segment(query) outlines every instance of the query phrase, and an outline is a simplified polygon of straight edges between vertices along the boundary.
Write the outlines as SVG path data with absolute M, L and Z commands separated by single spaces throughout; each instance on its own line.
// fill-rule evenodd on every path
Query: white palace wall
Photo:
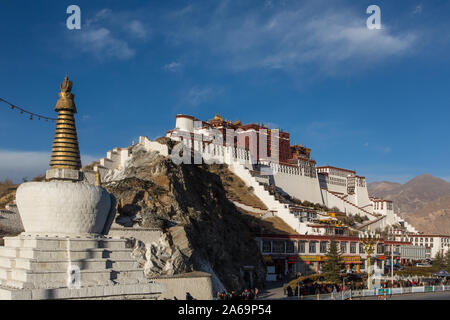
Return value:
M 323 200 L 321 195 L 319 183 L 317 177 L 315 178 L 310 177 L 299 174 L 294 174 L 282 172 L 277 171 L 273 175 L 274 181 L 276 186 L 282 189 L 291 196 L 303 201 L 307 200 L 308 202 L 323 204 Z
M 355 190 L 356 196 L 356 205 L 371 213 L 373 213 L 373 207 L 372 203 L 369 198 L 367 187 L 367 186 L 362 187 L 360 186 L 356 186 Z

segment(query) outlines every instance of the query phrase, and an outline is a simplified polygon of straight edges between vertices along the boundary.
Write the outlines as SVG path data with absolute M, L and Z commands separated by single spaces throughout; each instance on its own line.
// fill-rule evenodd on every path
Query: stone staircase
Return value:
M 263 184 L 260 182 L 251 174 L 249 169 L 245 167 L 245 165 L 237 161 L 231 161 L 229 164 L 229 169 L 240 178 L 249 186 L 253 187 L 253 192 L 264 204 L 268 209 L 268 211 L 272 211 L 275 215 L 279 217 L 297 232 L 301 234 L 310 233 L 308 234 L 313 234 L 313 229 L 306 224 L 300 221 L 299 217 L 297 217 L 289 209 L 290 205 L 288 204 L 282 203 L 276 199 L 274 195 L 271 195 L 269 191 L 265 189 Z
M 0 298 L 6 298 L 45 299 L 56 294 L 56 299 L 85 298 L 89 297 L 89 290 L 102 290 L 104 296 L 128 295 L 132 296 L 137 294 L 150 296 L 161 290 L 160 285 L 152 283 L 145 277 L 143 270 L 131 255 L 132 249 L 126 247 L 126 239 L 102 238 L 79 238 L 45 237 L 21 235 L 13 238 L 5 238 L 5 245 L 0 248 Z M 79 270 L 79 288 L 68 288 L 69 270 Z
M 344 205 L 350 206 L 355 209 L 355 213 L 365 216 L 371 220 L 377 219 L 380 218 L 376 215 L 362 208 L 347 200 L 346 201 L 346 196 L 340 196 L 338 193 L 332 192 L 326 189 L 321 189 L 326 191 L 328 195 L 330 195 L 333 197 L 335 197 L 342 201 L 343 201 Z
M 95 184 L 96 178 L 95 179 L 97 170 L 100 174 L 100 176 L 103 183 L 107 175 L 111 175 L 116 171 L 124 167 L 129 159 L 131 159 L 132 155 L 132 147 L 135 145 L 124 148 L 114 148 L 106 153 L 106 157 L 100 159 L 98 164 L 94 165 L 92 170 L 85 170 L 83 171 L 87 181 L 90 183 Z M 147 137 L 141 136 L 137 144 L 142 146 L 145 150 L 150 151 L 155 151 L 159 153 L 164 156 L 168 156 L 168 147 L 156 141 L 150 141 Z

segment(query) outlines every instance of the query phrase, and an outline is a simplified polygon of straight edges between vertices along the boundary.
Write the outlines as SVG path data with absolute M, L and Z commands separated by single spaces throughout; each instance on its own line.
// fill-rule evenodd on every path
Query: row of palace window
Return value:
M 374 204 L 374 209 L 377 210 L 383 210 L 383 202 L 381 201 L 375 201 Z M 391 202 L 386 202 L 386 209 L 389 210 L 393 210 L 393 206 Z
M 329 247 L 329 241 L 297 241 L 297 250 L 296 250 L 294 241 L 284 240 L 262 240 L 262 252 L 266 253 L 326 253 Z M 340 241 L 339 243 L 339 247 L 341 254 L 347 253 L 356 254 L 357 250 L 358 242 L 350 242 L 350 247 L 348 252 L 348 242 Z M 377 253 L 384 253 L 384 247 L 382 244 L 378 244 L 377 249 Z M 364 251 L 362 245 L 359 245 L 359 253 L 363 255 Z M 317 245 L 319 242 L 319 247 L 317 252 Z M 308 246 L 308 251 L 305 250 Z
M 427 241 L 433 242 L 433 238 L 427 238 L 427 237 L 425 238 L 421 237 L 420 240 L 420 242 L 429 242 Z M 441 242 L 445 242 L 450 243 L 449 238 L 442 238 Z M 419 237 L 414 237 L 413 240 L 415 242 L 419 242 Z M 405 239 L 407 238 L 402 238 L 402 240 Z

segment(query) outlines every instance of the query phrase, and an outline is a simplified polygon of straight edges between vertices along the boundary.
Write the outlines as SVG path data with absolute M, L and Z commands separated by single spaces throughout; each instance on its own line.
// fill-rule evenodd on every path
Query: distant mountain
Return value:
M 450 234 L 450 183 L 446 181 L 428 174 L 423 174 L 412 179 L 404 184 L 395 183 L 386 181 L 369 183 L 368 186 L 369 195 L 385 199 L 394 201 L 394 206 L 396 213 L 398 213 L 419 230 L 425 232 Z
M 415 211 L 426 204 L 439 198 L 445 196 L 450 195 L 450 183 L 446 181 L 428 174 L 424 174 L 416 177 L 404 184 L 400 184 L 391 182 L 374 182 L 368 184 L 369 195 L 381 198 L 394 201 L 394 205 L 399 213 L 410 213 Z
M 399 183 L 390 182 L 386 181 L 381 181 L 383 182 L 377 182 L 369 183 L 368 185 L 369 193 L 370 195 L 378 197 L 383 198 L 389 195 L 392 191 L 401 186 L 401 184 Z
M 423 206 L 416 211 L 411 213 L 405 214 L 405 219 L 419 230 L 423 232 L 427 233 L 450 234 L 450 195 L 435 200 L 428 203 Z

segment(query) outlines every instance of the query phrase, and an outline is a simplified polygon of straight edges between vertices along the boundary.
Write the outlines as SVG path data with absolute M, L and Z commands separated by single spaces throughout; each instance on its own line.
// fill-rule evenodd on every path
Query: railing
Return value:
M 296 297 L 292 297 L 293 298 L 301 300 L 347 300 L 353 298 L 359 297 L 380 296 L 384 296 L 400 294 L 420 293 L 429 292 L 435 292 L 450 291 L 450 286 L 445 286 L 427 286 L 415 287 L 393 288 L 379 289 L 349 290 L 345 291 L 326 294 L 316 294 Z

